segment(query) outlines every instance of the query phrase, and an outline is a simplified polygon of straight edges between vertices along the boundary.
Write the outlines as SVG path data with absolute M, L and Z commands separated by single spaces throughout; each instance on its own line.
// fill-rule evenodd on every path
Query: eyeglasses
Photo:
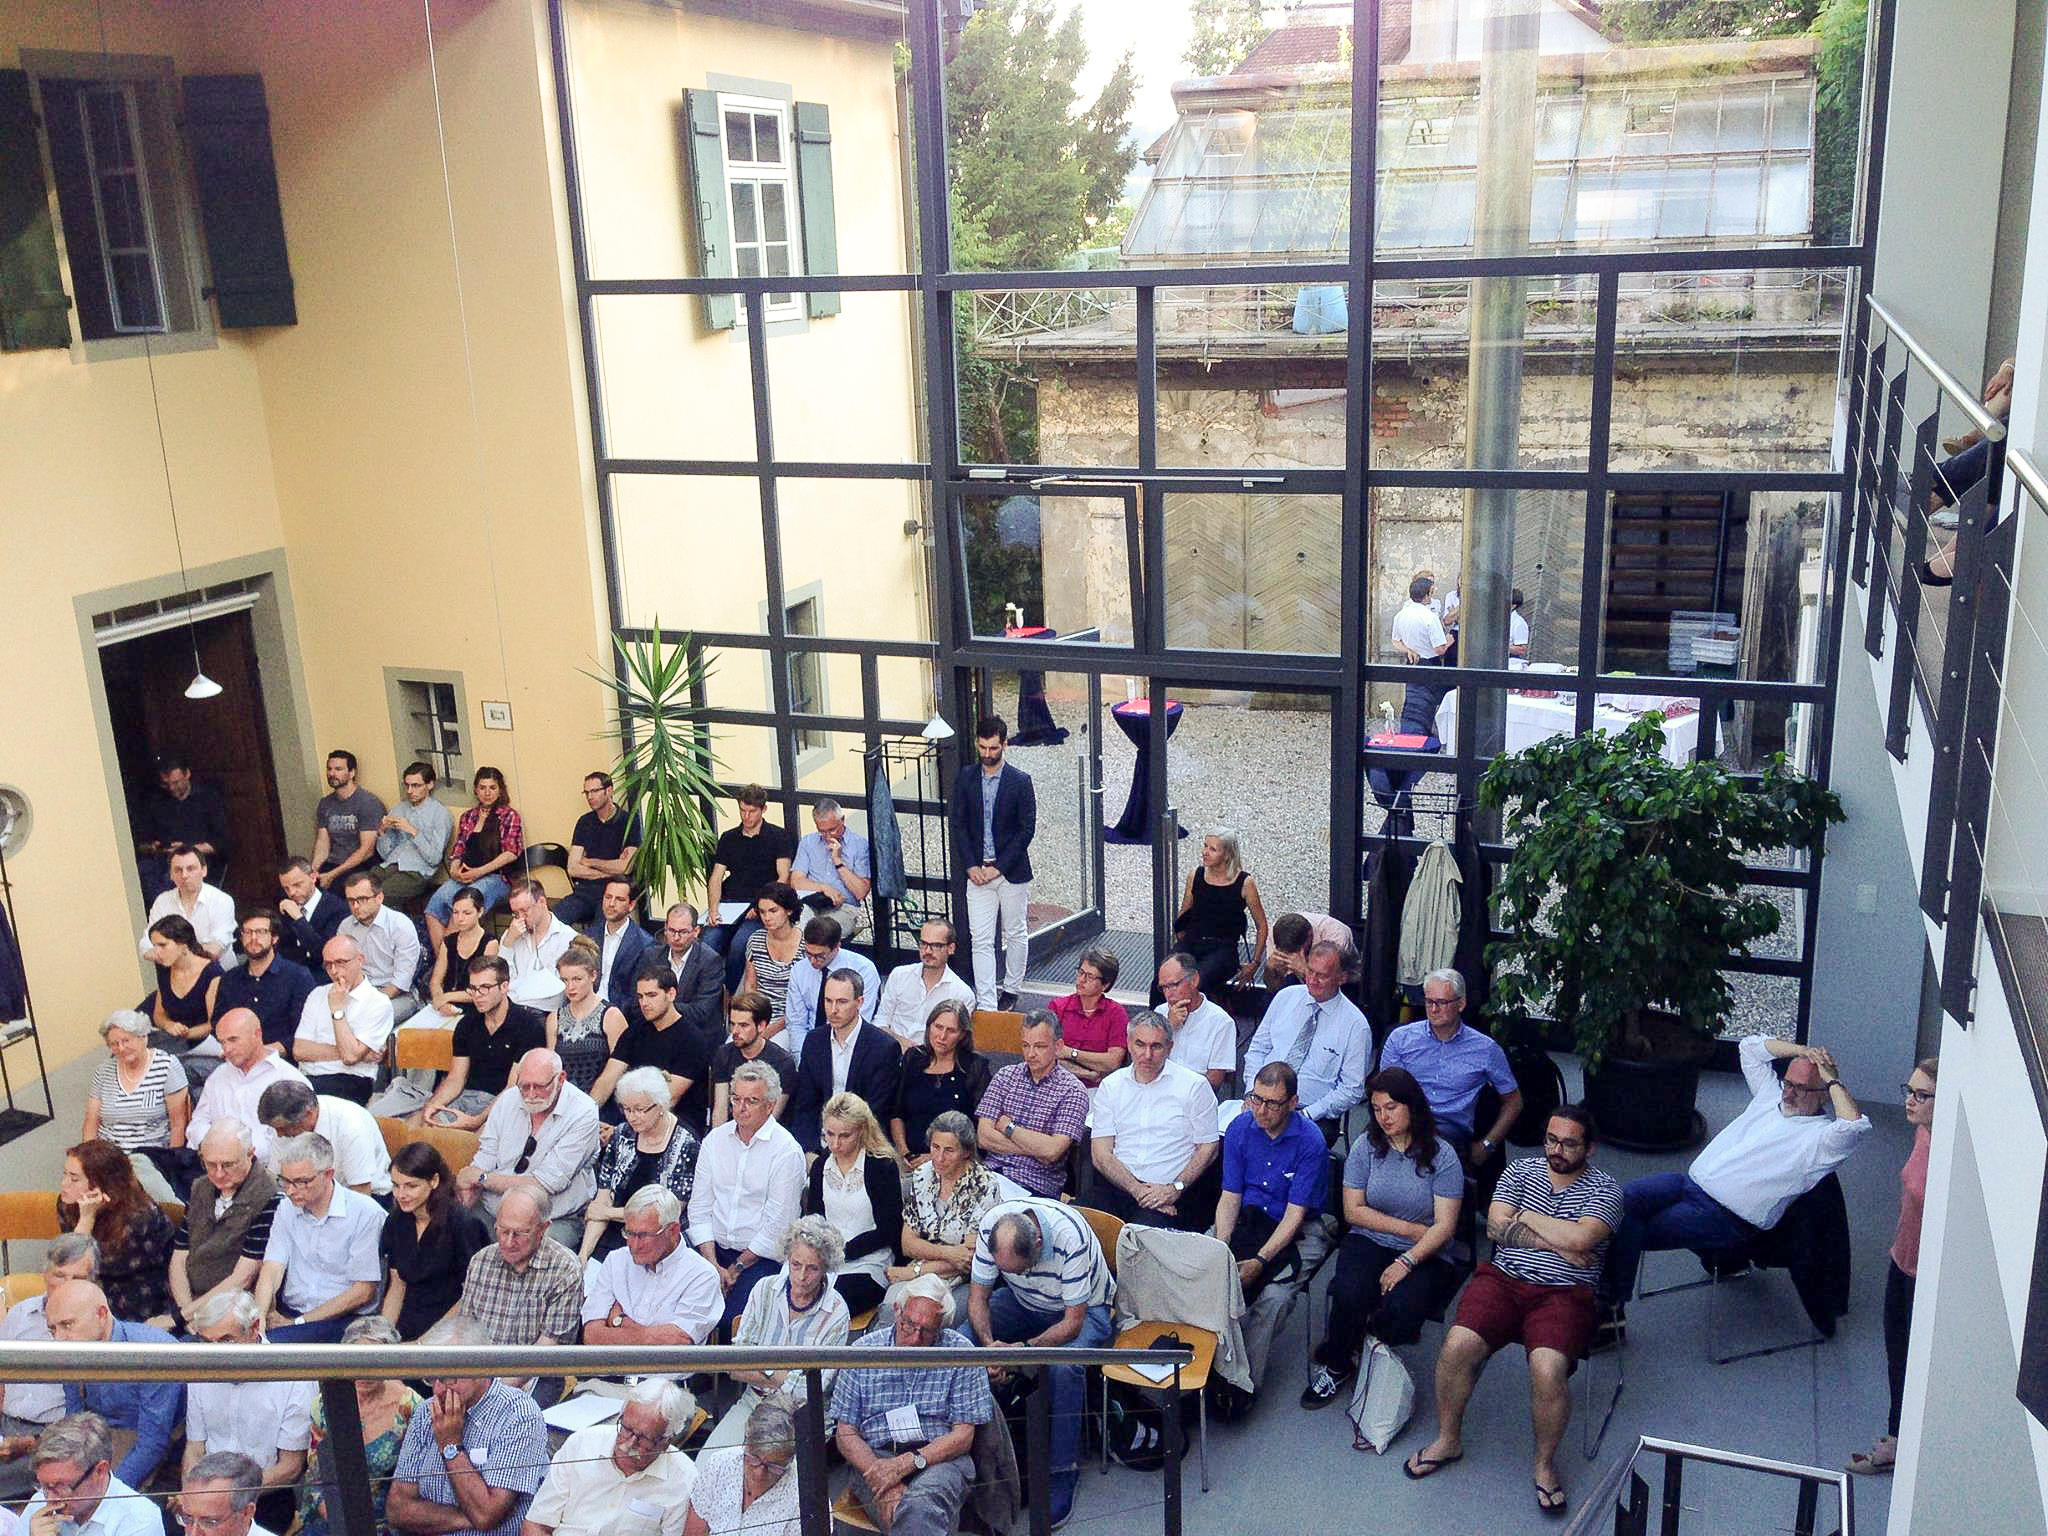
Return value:
M 235 1511 L 220 1516 L 206 1516 L 187 1513 L 181 1509 L 176 1514 L 177 1523 L 186 1530 L 212 1531 L 222 1529 L 234 1523 L 243 1512 Z
M 634 1444 L 645 1447 L 655 1447 L 666 1443 L 668 1436 L 663 1433 L 647 1433 L 635 1430 L 621 1421 L 617 1431 L 617 1441 L 621 1444 Z
M 279 1176 L 279 1183 L 288 1190 L 306 1190 L 316 1185 L 327 1170 L 322 1170 L 303 1177 Z
M 1920 1103 L 1933 1102 L 1937 1093 L 1933 1090 L 1923 1090 L 1915 1088 L 1908 1084 L 1900 1084 L 1900 1090 L 1909 1103 Z
M 1461 1006 L 1465 1000 L 1456 996 L 1445 998 L 1430 998 L 1425 995 L 1424 1002 L 1425 1008 L 1429 1009 L 1448 1008 Z
M 1078 979 L 1091 980 L 1099 983 L 1103 981 L 1103 975 L 1098 971 L 1089 967 L 1081 967 L 1077 972 Z
M 941 1331 L 941 1326 L 936 1323 L 927 1325 L 918 1323 L 906 1317 L 899 1316 L 896 1325 L 898 1331 L 916 1337 L 932 1337 Z
M 469 989 L 472 995 L 483 993 L 494 993 L 505 989 L 507 984 L 502 982 L 480 980 L 472 978 L 469 985 Z
M 1278 1110 L 1287 1108 L 1290 1101 L 1286 1098 L 1275 1098 L 1254 1092 L 1246 1097 L 1251 1103 L 1271 1109 Z
M 69 1483 L 64 1485 L 57 1485 L 45 1482 L 39 1478 L 35 1479 L 36 1486 L 47 1502 L 70 1498 L 76 1495 L 79 1489 L 93 1474 L 100 1464 L 96 1463 L 93 1467 L 87 1469 Z
M 788 1457 L 778 1460 L 760 1456 L 750 1449 L 743 1452 L 744 1461 L 750 1468 L 779 1477 L 785 1473 L 789 1464 Z
M 1544 1141 L 1545 1148 L 1566 1151 L 1576 1150 L 1584 1147 L 1586 1143 L 1583 1138 L 1574 1138 L 1568 1139 L 1546 1134 Z

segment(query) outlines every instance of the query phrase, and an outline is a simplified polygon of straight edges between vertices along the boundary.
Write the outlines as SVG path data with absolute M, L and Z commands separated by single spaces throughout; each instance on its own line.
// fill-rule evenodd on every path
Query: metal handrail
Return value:
M 2006 426 L 1991 415 L 1982 405 L 1978 391 L 1955 377 L 1905 328 L 1882 302 L 1874 297 L 1867 297 L 1865 301 L 1869 308 L 1884 324 L 1888 333 L 1922 366 L 1942 392 L 1960 405 L 1973 424 L 1989 441 L 2000 441 L 2006 436 Z
M 1618 1457 L 1580 1504 L 1560 1536 L 1588 1536 L 1610 1520 L 1616 1533 L 1647 1533 L 1650 1528 L 1647 1493 L 1639 1463 L 1647 1453 L 1666 1457 L 1662 1493 L 1664 1503 L 1662 1532 L 1673 1532 L 1682 1500 L 1684 1463 L 1695 1462 L 1777 1477 L 1796 1483 L 1800 1490 L 1799 1507 L 1792 1529 L 1802 1536 L 1813 1536 L 1821 1487 L 1834 1487 L 1839 1501 L 1839 1536 L 1854 1536 L 1854 1481 L 1845 1470 L 1819 1468 L 1772 1458 L 1640 1435 L 1634 1448 Z M 1632 1486 L 1634 1497 L 1623 1497 Z
M 1646 1435 L 1639 1437 L 1636 1456 L 1646 1452 L 1679 1456 L 1687 1460 L 1699 1461 L 1799 1480 L 1816 1480 L 1835 1484 L 1844 1490 L 1846 1504 L 1847 1492 L 1853 1485 L 1850 1474 L 1841 1468 L 1824 1469 L 1774 1458 L 1704 1446 Z

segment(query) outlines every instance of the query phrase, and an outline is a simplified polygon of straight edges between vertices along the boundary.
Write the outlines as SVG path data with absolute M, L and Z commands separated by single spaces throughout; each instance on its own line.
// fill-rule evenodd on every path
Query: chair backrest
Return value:
M 11 1272 L 11 1258 L 6 1245 L 14 1240 L 47 1241 L 59 1236 L 63 1229 L 57 1213 L 58 1194 L 55 1190 L 0 1192 L 0 1273 Z
M 452 1030 L 428 1027 L 403 1027 L 395 1032 L 394 1052 L 397 1067 L 402 1070 L 423 1070 L 446 1071 L 452 1066 Z
M 386 1116 L 377 1116 L 377 1124 L 389 1156 L 394 1157 L 410 1138 L 411 1129 L 403 1120 Z
M 527 874 L 541 883 L 551 905 L 558 903 L 571 893 L 573 886 L 567 874 L 568 852 L 562 845 L 553 843 L 527 844 L 522 857 L 523 867 Z
M 9 1308 L 21 1301 L 44 1293 L 46 1289 L 46 1278 L 38 1271 L 7 1275 L 0 1282 L 0 1297 Z
M 1101 1247 L 1112 1274 L 1116 1272 L 1118 1239 L 1125 1225 L 1124 1220 L 1110 1213 L 1084 1206 L 1075 1206 L 1076 1211 L 1086 1221 Z
M 1021 1032 L 1025 1015 L 1019 1011 L 995 1010 L 976 1010 L 973 1020 L 976 1050 L 986 1053 L 992 1052 L 1016 1055 L 1021 1053 Z
M 436 1147 L 441 1153 L 452 1173 L 458 1173 L 473 1160 L 477 1152 L 480 1139 L 475 1133 L 450 1127 L 428 1125 L 411 1130 L 407 1138 L 407 1142 L 426 1142 Z
M 179 1228 L 184 1225 L 187 1211 L 186 1203 L 174 1200 L 160 1200 L 156 1202 L 174 1228 Z

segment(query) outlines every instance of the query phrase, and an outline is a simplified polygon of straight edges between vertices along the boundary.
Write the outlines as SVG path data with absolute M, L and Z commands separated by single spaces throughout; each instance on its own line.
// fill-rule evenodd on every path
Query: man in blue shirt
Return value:
M 1215 1234 L 1237 1258 L 1245 1300 L 1252 1300 L 1269 1280 L 1283 1278 L 1297 1268 L 1298 1240 L 1306 1220 L 1322 1210 L 1327 1199 L 1329 1150 L 1320 1129 L 1298 1109 L 1296 1072 L 1283 1061 L 1273 1061 L 1260 1070 L 1245 1101 L 1246 1110 L 1231 1121 L 1223 1136 L 1221 1196 L 1216 1209 Z
M 812 809 L 815 830 L 800 839 L 788 881 L 811 906 L 821 899 L 831 904 L 823 909 L 840 923 L 843 937 L 850 942 L 862 938 L 868 926 L 867 898 L 872 886 L 872 852 L 867 838 L 847 826 L 843 810 L 834 799 L 822 799 Z
M 125 1431 L 134 1438 L 114 1468 L 114 1477 L 131 1488 L 146 1488 L 167 1456 L 184 1409 L 184 1386 L 176 1381 L 93 1381 L 65 1384 L 66 1414 L 96 1413 L 117 1433 Z M 49 1289 L 44 1314 L 53 1340 L 65 1342 L 176 1343 L 171 1334 L 155 1327 L 113 1318 L 101 1287 L 88 1280 L 63 1281 Z
M 245 962 L 222 976 L 216 995 L 213 1019 L 218 1023 L 231 1009 L 246 1008 L 258 1017 L 264 1042 L 283 1047 L 288 1057 L 307 999 L 318 984 L 310 970 L 280 953 L 281 919 L 275 911 L 262 908 L 243 917 L 238 929 Z
M 802 931 L 802 955 L 789 974 L 783 1014 L 784 1029 L 776 1042 L 801 1062 L 804 1042 L 813 1030 L 825 1024 L 823 984 L 832 972 L 843 968 L 854 971 L 863 979 L 858 1008 L 863 1020 L 872 1023 L 883 983 L 872 962 L 858 952 L 841 948 L 843 931 L 837 918 L 822 914 L 808 919 Z
M 520 1536 L 525 1514 L 550 1464 L 546 1431 L 536 1399 L 506 1382 L 488 1377 L 435 1377 L 431 1382 L 434 1395 L 411 1416 L 387 1492 L 386 1524 L 401 1536 L 451 1536 L 462 1531 L 482 1536 Z M 428 1347 L 491 1344 L 489 1330 L 469 1317 L 457 1316 L 440 1321 L 420 1339 Z
M 1411 1073 L 1422 1088 L 1436 1119 L 1438 1133 L 1457 1148 L 1469 1167 L 1484 1165 L 1502 1144 L 1522 1109 L 1522 1095 L 1499 1042 L 1462 1023 L 1467 990 L 1462 974 L 1447 968 L 1430 972 L 1424 979 L 1425 1020 L 1403 1025 L 1389 1035 L 1382 1048 L 1379 1069 L 1399 1066 Z M 1474 1142 L 1474 1106 L 1482 1088 L 1490 1083 L 1501 1096 L 1501 1107 L 1486 1135 Z

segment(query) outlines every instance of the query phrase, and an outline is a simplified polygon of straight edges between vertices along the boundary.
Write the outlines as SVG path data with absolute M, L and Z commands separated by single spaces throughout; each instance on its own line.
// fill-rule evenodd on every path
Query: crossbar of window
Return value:
M 895 657 L 937 661 L 938 647 L 930 642 L 877 640 L 823 636 L 772 635 L 759 632 L 691 631 L 691 639 L 702 649 L 733 649 L 771 651 L 810 651 L 861 656 Z M 621 639 L 631 642 L 650 642 L 656 635 L 651 627 L 619 626 L 614 631 Z M 666 638 L 674 639 L 676 632 L 670 631 Z
M 886 479 L 923 480 L 930 477 L 930 465 L 922 461 L 876 462 L 777 460 L 773 461 L 648 458 L 610 458 L 599 461 L 597 468 L 600 474 L 730 477 L 750 477 L 765 474 L 787 479 Z

